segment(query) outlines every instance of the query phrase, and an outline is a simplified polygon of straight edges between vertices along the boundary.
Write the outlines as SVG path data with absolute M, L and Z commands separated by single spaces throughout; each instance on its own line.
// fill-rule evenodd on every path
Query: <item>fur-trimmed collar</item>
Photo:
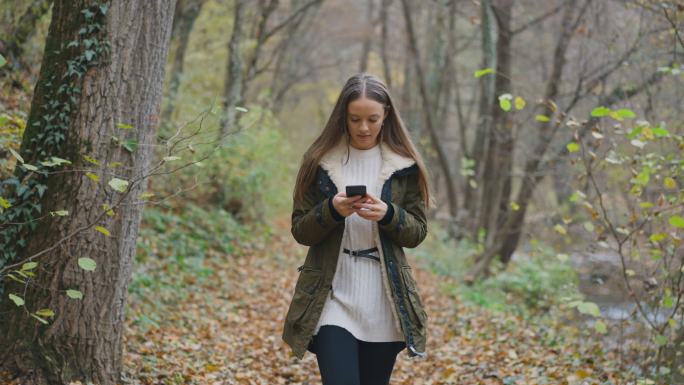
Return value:
M 327 171 L 330 178 L 337 188 L 338 191 L 343 191 L 345 187 L 341 175 L 341 167 L 347 156 L 347 141 L 343 136 L 335 146 L 328 151 L 322 158 L 319 165 Z M 387 179 L 396 171 L 404 169 L 413 165 L 416 163 L 414 159 L 399 154 L 391 149 L 385 142 L 381 141 L 379 145 L 382 158 L 382 164 L 378 179 L 378 185 L 382 186 Z

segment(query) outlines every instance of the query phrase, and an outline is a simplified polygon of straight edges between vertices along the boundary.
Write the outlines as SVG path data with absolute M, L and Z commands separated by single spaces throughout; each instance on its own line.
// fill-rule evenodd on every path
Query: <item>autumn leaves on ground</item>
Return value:
M 175 263 L 149 261 L 134 273 L 124 344 L 125 380 L 129 383 L 158 384 L 321 384 L 315 356 L 308 352 L 300 362 L 281 339 L 282 324 L 296 279 L 296 268 L 303 260 L 307 248 L 294 242 L 289 232 L 289 218 L 280 218 L 272 226 L 272 235 L 247 244 L 234 242 L 236 246 L 231 253 L 210 252 L 193 270 L 175 271 Z M 512 315 L 492 314 L 473 305 L 466 305 L 448 289 L 460 284 L 434 274 L 411 258 L 411 250 L 407 250 L 429 315 L 428 357 L 421 360 L 410 360 L 405 351 L 399 354 L 391 384 L 565 384 L 622 383 L 618 375 L 607 366 L 613 357 L 598 358 L 591 350 L 599 346 L 572 345 L 573 338 L 561 325 L 551 328 L 528 324 Z M 169 282 L 161 285 L 142 282 L 146 277 L 165 276 Z M 154 251 L 156 245 L 148 244 L 149 250 Z

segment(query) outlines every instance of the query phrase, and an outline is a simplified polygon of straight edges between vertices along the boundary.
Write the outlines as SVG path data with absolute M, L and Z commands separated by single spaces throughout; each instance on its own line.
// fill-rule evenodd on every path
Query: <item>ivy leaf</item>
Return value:
M 8 147 L 9 152 L 21 163 L 23 164 L 24 163 L 24 159 L 14 150 L 10 147 Z
M 35 166 L 30 164 L 24 163 L 23 162 L 23 167 L 27 169 L 28 170 L 32 171 L 36 171 L 39 169 Z
M 62 164 L 71 164 L 72 162 L 68 160 L 57 157 L 52 156 L 49 161 L 41 161 L 40 163 L 45 166 L 47 167 L 58 166 Z
M 96 267 L 96 263 L 93 259 L 86 257 L 82 257 L 78 259 L 78 266 L 87 271 L 94 271 Z
M 83 295 L 79 290 L 69 289 L 66 292 L 67 296 L 73 299 L 82 299 L 83 297 Z
M 16 305 L 17 306 L 23 306 L 24 304 L 24 300 L 20 297 L 14 294 L 10 293 L 9 296 L 9 297 Z
M 3 55 L 0 54 L 0 67 L 2 67 L 6 64 L 6 60 Z

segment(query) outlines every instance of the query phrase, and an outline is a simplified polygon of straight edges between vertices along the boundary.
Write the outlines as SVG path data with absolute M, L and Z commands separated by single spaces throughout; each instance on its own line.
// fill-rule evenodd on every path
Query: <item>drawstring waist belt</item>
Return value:
M 370 258 L 375 260 L 379 262 L 380 258 L 376 256 L 370 254 L 378 250 L 377 246 L 372 248 L 363 250 L 354 250 L 350 251 L 349 249 L 345 248 L 344 247 L 343 252 L 348 254 L 351 256 L 356 256 Z

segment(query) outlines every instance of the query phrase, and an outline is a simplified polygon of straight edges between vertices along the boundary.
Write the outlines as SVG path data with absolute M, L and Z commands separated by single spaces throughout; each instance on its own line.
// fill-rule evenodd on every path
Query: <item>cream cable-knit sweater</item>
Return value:
M 332 282 L 334 297 L 328 296 L 314 332 L 316 335 L 322 325 L 335 325 L 343 327 L 359 340 L 373 342 L 404 341 L 403 336 L 394 323 L 389 301 L 384 292 L 380 262 L 367 257 L 354 256 L 344 253 L 342 249 L 361 250 L 379 246 L 375 244 L 372 233 L 372 226 L 377 226 L 377 222 L 365 219 L 355 213 L 345 218 L 345 228 L 336 271 Z M 382 162 L 380 146 L 376 145 L 372 149 L 360 150 L 350 146 L 349 161 L 341 166 L 341 175 L 345 185 L 367 185 L 367 190 L 379 197 L 381 186 L 377 185 Z M 372 255 L 381 256 L 376 250 Z

